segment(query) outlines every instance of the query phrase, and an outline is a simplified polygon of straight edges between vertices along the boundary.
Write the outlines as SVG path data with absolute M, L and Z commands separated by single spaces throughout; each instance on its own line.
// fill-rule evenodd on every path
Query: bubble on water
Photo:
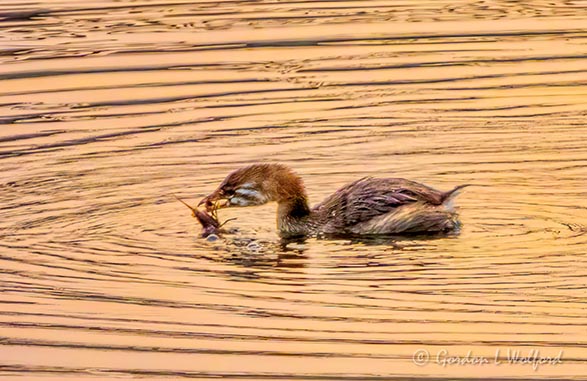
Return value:
M 207 236 L 206 239 L 209 242 L 214 242 L 218 240 L 219 240 L 219 236 L 215 234 L 211 234 Z

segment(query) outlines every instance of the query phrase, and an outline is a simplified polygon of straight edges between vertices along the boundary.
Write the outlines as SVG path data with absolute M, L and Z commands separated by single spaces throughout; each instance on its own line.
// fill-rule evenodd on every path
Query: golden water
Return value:
M 587 379 L 587 30 L 586 1 L 305 1 L 11 0 L 0 5 L 0 380 L 206 379 L 345 380 L 496 378 Z M 317 202 L 344 184 L 365 175 L 406 177 L 446 190 L 463 183 L 473 184 L 457 200 L 463 226 L 460 236 L 370 240 L 309 240 L 284 246 L 275 235 L 275 205 L 226 211 L 220 217 L 239 217 L 229 225 L 239 230 L 214 243 L 198 239 L 199 228 L 172 192 L 193 202 L 213 190 L 230 170 L 256 161 L 280 161 L 293 167 L 304 179 L 312 202 Z M 501 364 L 440 365 L 434 361 L 441 350 L 455 356 L 500 357 Z M 543 357 L 561 355 L 561 363 L 539 366 L 507 363 L 507 351 L 528 355 L 534 349 Z M 420 367 L 412 361 L 417 350 L 428 350 L 431 363 Z

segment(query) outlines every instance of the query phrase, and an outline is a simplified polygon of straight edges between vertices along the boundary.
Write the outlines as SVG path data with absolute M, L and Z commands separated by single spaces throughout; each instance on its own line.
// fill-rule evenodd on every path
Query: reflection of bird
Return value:
M 278 203 L 277 222 L 280 235 L 285 237 L 324 234 L 355 234 L 360 235 L 438 232 L 445 232 L 457 229 L 459 222 L 450 202 L 464 185 L 447 192 L 442 192 L 413 181 L 397 178 L 377 178 L 365 177 L 343 187 L 311 209 L 308 205 L 306 192 L 301 178 L 285 165 L 279 164 L 255 164 L 236 170 L 229 174 L 215 191 L 200 201 L 199 205 L 205 204 L 209 210 L 226 207 L 260 205 L 274 200 Z

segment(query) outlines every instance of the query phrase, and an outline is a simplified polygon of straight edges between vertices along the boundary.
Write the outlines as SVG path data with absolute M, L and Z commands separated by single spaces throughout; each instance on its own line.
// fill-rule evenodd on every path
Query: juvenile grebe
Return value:
M 288 167 L 281 164 L 255 164 L 235 170 L 228 175 L 215 191 L 200 201 L 199 205 L 204 204 L 209 211 L 224 207 L 261 205 L 271 201 L 278 202 L 277 217 L 277 226 L 281 236 L 286 237 L 325 234 L 353 234 L 357 235 L 444 232 L 456 229 L 459 225 L 456 214 L 451 205 L 451 200 L 464 185 L 459 186 L 448 192 L 442 192 L 419 183 L 399 178 L 380 178 L 364 177 L 341 188 L 322 202 L 311 209 L 308 204 L 306 192 L 301 178 Z

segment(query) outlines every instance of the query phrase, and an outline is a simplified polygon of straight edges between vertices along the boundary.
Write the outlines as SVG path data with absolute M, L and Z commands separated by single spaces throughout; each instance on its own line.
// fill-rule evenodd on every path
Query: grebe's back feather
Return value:
M 396 213 L 399 210 L 408 210 L 421 211 L 429 209 L 437 210 L 451 195 L 456 189 L 450 192 L 443 192 L 416 182 L 400 178 L 380 178 L 364 177 L 341 188 L 312 209 L 313 213 L 326 219 L 321 224 L 325 233 L 346 233 L 371 234 L 363 230 L 371 228 L 364 226 L 368 222 L 372 222 L 378 226 L 377 221 L 381 222 L 381 217 Z M 387 224 L 389 233 L 393 232 L 406 231 L 400 226 Z M 440 220 L 447 217 L 444 212 L 441 216 L 433 215 L 429 224 L 433 226 L 437 216 Z M 411 225 L 405 215 L 402 224 Z M 385 234 L 380 229 L 372 234 Z M 411 204 L 416 204 L 416 208 L 408 208 Z M 417 219 L 423 219 L 422 215 Z M 426 208 L 430 206 L 435 208 Z

